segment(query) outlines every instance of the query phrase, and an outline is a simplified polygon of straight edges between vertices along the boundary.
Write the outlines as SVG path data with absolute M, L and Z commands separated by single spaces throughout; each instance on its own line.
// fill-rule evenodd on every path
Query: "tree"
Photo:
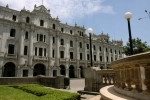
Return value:
M 138 38 L 134 39 L 132 39 L 133 49 L 133 54 L 136 54 L 145 52 L 150 51 L 150 46 L 147 45 L 147 42 L 142 42 L 142 40 Z M 130 55 L 130 44 L 129 40 L 126 44 L 126 46 L 124 46 L 124 52 L 127 56 Z

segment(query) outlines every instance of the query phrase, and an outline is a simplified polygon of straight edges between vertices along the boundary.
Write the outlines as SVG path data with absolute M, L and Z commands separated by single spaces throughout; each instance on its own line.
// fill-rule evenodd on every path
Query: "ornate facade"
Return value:
M 4 7 L 0 7 L 0 76 L 5 77 L 30 77 L 42 74 L 43 75 L 49 76 L 64 75 L 68 76 L 72 78 L 77 77 L 77 78 L 84 77 L 83 72 L 83 68 L 90 66 L 89 37 L 85 34 L 85 30 L 84 26 L 82 27 L 75 25 L 76 26 L 71 26 L 66 23 L 64 24 L 60 22 L 58 17 L 56 18 L 52 18 L 49 10 L 46 9 L 43 5 L 39 6 L 34 5 L 34 10 L 30 12 L 24 8 L 20 11 L 18 11 L 11 9 L 8 6 Z M 92 35 L 93 66 L 101 68 L 108 68 L 111 62 L 122 57 L 122 52 L 123 50 L 122 45 L 122 41 L 110 41 L 108 35 L 102 33 L 99 35 Z

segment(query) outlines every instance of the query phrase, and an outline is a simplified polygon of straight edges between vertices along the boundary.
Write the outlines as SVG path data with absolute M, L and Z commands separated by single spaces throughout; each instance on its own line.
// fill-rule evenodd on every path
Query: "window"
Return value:
M 30 22 L 30 18 L 28 17 L 26 17 L 26 22 L 29 23 Z
M 100 61 L 102 61 L 102 56 L 100 56 Z
M 40 41 L 43 41 L 43 36 L 44 35 L 40 34 Z
M 42 55 L 43 48 L 39 48 L 39 56 L 43 56 Z
M 110 49 L 111 54 L 112 53 L 112 49 Z
M 96 55 L 94 55 L 94 61 L 96 61 Z
M 54 59 L 55 56 L 55 51 L 54 50 L 52 51 L 53 57 Z
M 55 24 L 53 24 L 53 29 L 55 29 Z
M 111 57 L 111 63 L 113 61 L 113 57 Z
M 82 31 L 82 35 L 83 37 L 83 33 Z
M 119 53 L 120 55 L 120 51 L 119 49 Z
M 14 45 L 10 44 L 9 45 L 8 50 L 8 54 L 14 54 Z
M 44 56 L 46 56 L 46 48 L 44 48 Z
M 116 55 L 116 51 L 115 49 L 115 53 Z
M 70 30 L 70 34 L 72 34 L 72 30 Z
M 109 60 L 107 55 L 107 57 L 107 63 Z
M 65 29 L 61 28 L 61 32 L 64 32 L 64 30 Z
M 24 46 L 24 55 L 27 55 L 27 52 L 28 46 Z
M 55 37 L 53 37 L 53 45 L 55 42 Z
M 61 39 L 61 45 L 64 45 L 64 39 Z
M 11 29 L 10 32 L 10 37 L 15 37 L 16 30 L 15 29 Z
M 87 54 L 87 60 L 89 60 L 89 54 Z
M 80 48 L 82 48 L 82 43 L 80 41 L 79 46 L 80 44 Z
M 28 39 L 28 32 L 26 31 L 25 35 L 25 39 Z
M 89 49 L 89 44 L 87 44 L 87 49 Z
M 60 58 L 64 58 L 64 51 L 60 51 Z
M 70 59 L 73 59 L 73 52 L 70 52 Z
M 38 42 L 39 35 L 38 33 L 37 36 L 37 40 Z
M 16 21 L 16 15 L 13 15 L 12 20 L 15 21 Z
M 80 53 L 80 60 L 82 60 L 82 53 Z
M 46 36 L 44 34 L 44 43 L 45 41 Z
M 42 20 L 40 20 L 40 26 L 44 26 L 44 21 Z
M 106 51 L 107 53 L 107 49 L 106 47 Z
M 101 47 L 99 47 L 99 51 L 101 51 Z
M 70 41 L 70 47 L 73 47 L 73 41 Z
M 94 44 L 93 47 L 95 51 L 96 49 L 96 48 Z
M 37 47 L 35 47 L 35 54 L 37 57 Z

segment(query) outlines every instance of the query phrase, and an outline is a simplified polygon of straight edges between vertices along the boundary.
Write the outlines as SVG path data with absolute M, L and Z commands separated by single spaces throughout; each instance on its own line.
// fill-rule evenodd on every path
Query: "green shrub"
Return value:
M 39 98 L 37 99 L 44 100 L 80 100 L 80 96 L 76 93 L 72 93 L 63 91 L 56 90 L 48 88 L 45 88 L 44 86 L 36 84 L 22 84 L 24 85 L 19 85 L 15 86 L 17 85 L 13 86 L 9 86 L 12 88 L 13 87 L 15 89 L 21 90 L 36 96 Z M 12 100 L 16 100 L 18 99 L 14 99 Z

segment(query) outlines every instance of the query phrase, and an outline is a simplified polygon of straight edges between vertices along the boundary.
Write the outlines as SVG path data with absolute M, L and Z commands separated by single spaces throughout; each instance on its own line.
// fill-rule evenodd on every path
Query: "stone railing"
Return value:
M 42 56 L 35 56 L 34 55 L 33 60 L 38 61 L 48 61 L 48 57 Z
M 134 55 L 112 62 L 111 66 L 113 69 L 115 73 L 115 88 L 114 86 L 115 91 L 116 91 L 127 96 L 132 97 L 136 99 L 143 100 L 150 100 L 147 98 L 150 98 L 150 52 L 145 52 L 147 53 L 143 53 L 135 55 Z
M 7 54 L 6 52 L 5 57 L 5 58 L 10 59 L 17 59 L 17 54 Z
M 112 69 L 104 69 L 102 70 L 97 67 L 90 67 L 92 68 L 87 68 L 84 70 L 85 74 L 84 72 L 85 78 L 85 86 L 84 90 L 86 91 L 99 92 L 99 89 L 105 86 L 114 84 L 115 83 L 114 80 L 115 73 L 114 72 Z

